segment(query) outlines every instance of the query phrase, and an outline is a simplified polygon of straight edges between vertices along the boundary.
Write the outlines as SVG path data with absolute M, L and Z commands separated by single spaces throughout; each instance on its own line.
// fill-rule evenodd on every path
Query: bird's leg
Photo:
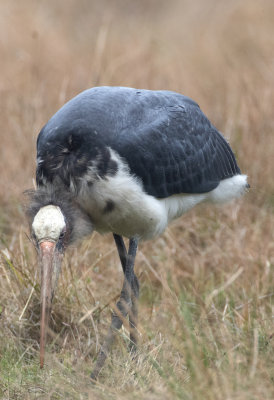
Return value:
M 99 373 L 104 364 L 105 361 L 114 341 L 116 333 L 122 326 L 123 320 L 127 315 L 132 307 L 131 294 L 132 283 L 134 280 L 134 263 L 136 255 L 138 244 L 138 240 L 135 238 L 131 238 L 129 244 L 129 249 L 126 258 L 126 262 L 123 268 L 124 270 L 124 282 L 119 301 L 117 302 L 116 307 L 119 313 L 113 312 L 110 327 L 104 342 L 99 353 L 95 367 L 91 375 L 92 379 L 96 380 Z
M 130 342 L 129 346 L 131 351 L 135 351 L 138 338 L 137 326 L 138 320 L 138 310 L 139 288 L 139 284 L 138 279 L 133 270 L 133 277 L 131 281 L 131 308 L 129 311 L 130 336 Z M 123 238 L 119 235 L 113 234 L 122 266 L 124 273 L 126 268 L 127 256 L 128 256 L 125 244 Z
M 137 323 L 138 325 L 138 310 L 139 288 L 139 282 L 135 274 L 134 275 L 131 287 L 131 294 L 132 292 L 131 299 L 132 303 L 131 310 L 129 314 L 130 334 L 130 340 L 129 347 L 131 352 L 133 352 L 136 350 L 138 338 Z
M 127 258 L 127 252 L 125 244 L 123 239 L 122 236 L 115 234 L 113 234 L 113 235 L 118 252 L 121 263 L 123 270 L 124 274 L 125 273 Z

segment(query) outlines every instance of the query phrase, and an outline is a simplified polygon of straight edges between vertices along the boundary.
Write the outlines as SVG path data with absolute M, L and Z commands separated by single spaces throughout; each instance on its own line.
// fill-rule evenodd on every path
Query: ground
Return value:
M 201 1 L 109 1 L 63 0 L 57 1 L 11 0 L 0 3 L 0 56 L 1 60 L 0 103 L 0 397 L 4 399 L 221 399 L 274 399 L 274 339 L 273 308 L 274 284 L 274 195 L 273 162 L 274 156 L 273 89 L 274 3 L 270 0 L 253 0 L 222 2 L 215 0 Z M 200 207 L 178 220 L 158 239 L 141 245 L 136 264 L 136 270 L 141 286 L 140 311 L 140 345 L 136 359 L 132 359 L 127 352 L 128 338 L 127 325 L 121 333 L 95 387 L 90 384 L 89 375 L 110 320 L 110 314 L 122 286 L 122 274 L 112 237 L 96 235 L 68 250 L 54 302 L 51 320 L 51 329 L 44 370 L 39 369 L 39 314 L 40 280 L 35 250 L 29 239 L 29 230 L 24 214 L 24 190 L 33 187 L 35 172 L 35 141 L 40 128 L 64 102 L 83 90 L 96 85 L 121 85 L 139 88 L 176 90 L 193 98 L 230 142 L 243 173 L 248 175 L 251 189 L 244 198 L 222 208 Z

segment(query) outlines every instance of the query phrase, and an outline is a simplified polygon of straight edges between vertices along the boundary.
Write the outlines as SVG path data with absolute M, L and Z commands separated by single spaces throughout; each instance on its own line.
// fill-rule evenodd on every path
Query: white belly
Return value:
M 145 240 L 158 235 L 162 233 L 166 227 L 168 222 L 167 217 L 163 203 L 157 199 L 146 194 L 143 190 L 138 180 L 127 174 L 123 175 L 119 173 L 119 176 L 109 177 L 106 179 L 100 179 L 94 182 L 91 188 L 83 185 L 79 197 L 79 203 L 89 215 L 92 221 L 95 230 L 101 233 L 112 232 L 128 237 L 138 236 L 141 239 Z

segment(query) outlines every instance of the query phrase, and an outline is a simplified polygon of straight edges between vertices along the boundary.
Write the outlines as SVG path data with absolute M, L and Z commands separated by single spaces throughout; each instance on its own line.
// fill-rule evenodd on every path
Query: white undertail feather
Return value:
M 209 192 L 209 196 L 208 196 L 207 200 L 214 203 L 224 203 L 240 197 L 245 193 L 248 186 L 247 180 L 247 176 L 239 174 L 227 179 L 221 181 L 217 187 L 213 191 Z
M 236 175 L 232 177 L 222 180 L 217 187 L 213 190 L 209 192 L 200 194 L 186 194 L 174 195 L 160 201 L 164 203 L 169 222 L 179 217 L 188 211 L 196 205 L 200 203 L 205 202 L 219 204 L 223 204 L 240 197 L 245 193 L 247 186 L 247 175 Z

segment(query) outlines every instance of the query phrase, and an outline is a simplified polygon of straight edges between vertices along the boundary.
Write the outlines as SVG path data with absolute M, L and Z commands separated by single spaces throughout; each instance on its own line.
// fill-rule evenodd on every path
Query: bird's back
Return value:
M 68 102 L 52 117 L 39 134 L 37 145 L 38 157 L 37 179 L 40 184 L 42 179 L 51 181 L 58 175 L 66 185 L 81 178 L 91 164 L 97 159 L 98 174 L 102 177 L 115 172 L 117 166 L 111 159 L 108 148 L 114 149 L 127 163 L 131 172 L 139 178 L 146 192 L 158 198 L 162 198 L 181 193 L 203 193 L 214 189 L 222 180 L 240 173 L 234 156 L 227 142 L 206 117 L 194 101 L 178 93 L 167 91 L 153 91 L 119 87 L 97 87 L 85 91 Z
M 37 145 L 37 185 L 54 196 L 52 203 L 62 206 L 62 193 L 72 194 L 77 203 L 90 219 L 95 229 L 101 232 L 111 231 L 124 236 L 148 239 L 162 233 L 169 222 L 183 214 L 197 204 L 205 201 L 216 202 L 224 202 L 239 196 L 244 192 L 246 185 L 246 176 L 242 175 L 228 143 L 206 117 L 194 101 L 177 93 L 166 91 L 154 91 L 115 87 L 99 87 L 85 91 L 68 102 L 52 117 L 39 134 Z

